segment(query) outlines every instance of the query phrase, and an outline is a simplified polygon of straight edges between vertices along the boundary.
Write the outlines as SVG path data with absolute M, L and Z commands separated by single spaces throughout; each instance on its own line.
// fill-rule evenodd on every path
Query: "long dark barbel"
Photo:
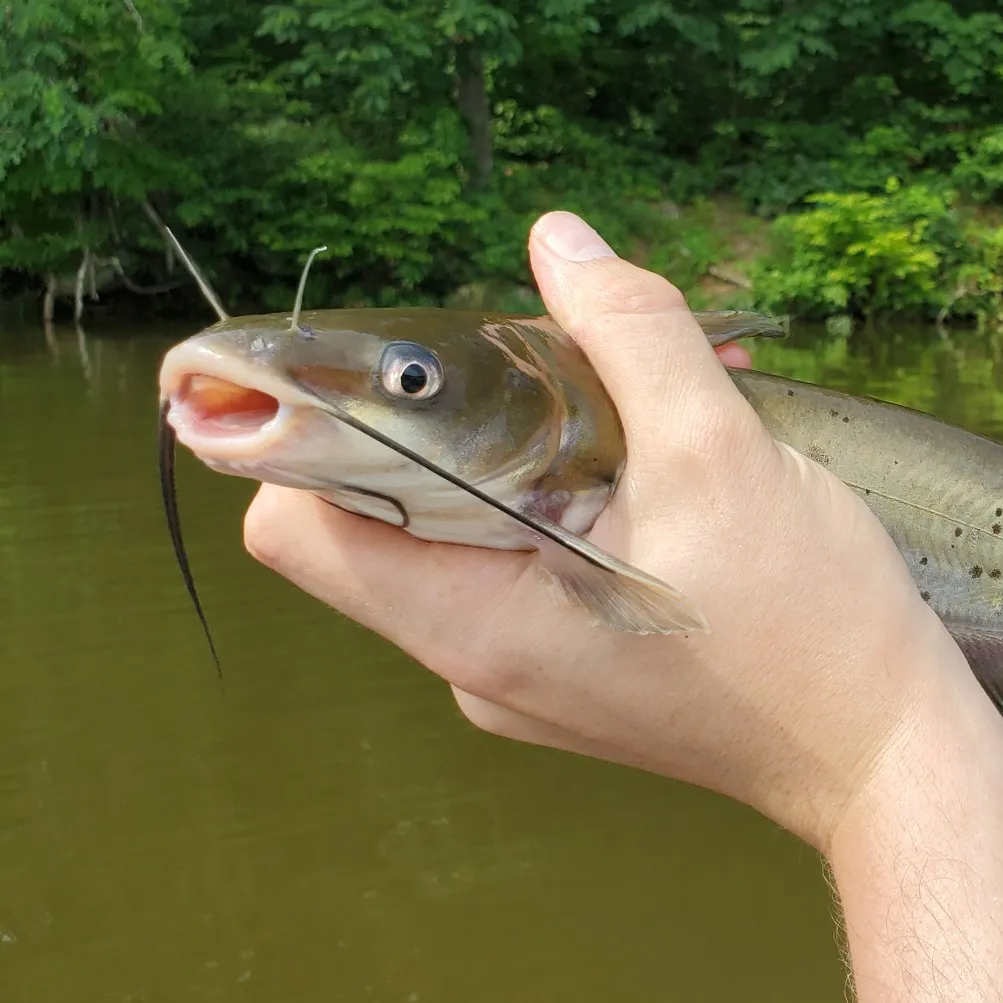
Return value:
M 167 418 L 171 402 L 162 400 L 159 413 L 158 434 L 159 471 L 164 512 L 174 552 L 186 588 L 202 626 L 219 678 L 222 679 L 221 662 L 195 584 L 183 538 L 177 501 L 175 474 L 176 435 Z M 230 318 L 214 290 L 173 233 L 148 202 L 144 202 L 144 210 L 170 246 L 174 249 L 196 282 L 204 297 L 222 322 Z
M 222 679 L 221 665 L 206 617 L 196 588 L 182 534 L 177 498 L 175 475 L 176 434 L 166 419 L 171 403 L 165 400 L 161 406 L 159 414 L 158 445 L 160 480 L 165 517 L 177 562 L 186 588 L 199 618 L 215 664 L 218 676 Z
M 196 611 L 211 652 L 218 676 L 222 679 L 221 663 L 195 583 L 183 538 L 177 499 L 175 474 L 176 434 L 167 420 L 171 401 L 161 401 L 158 428 L 158 448 L 160 483 L 165 516 L 174 552 L 186 589 Z M 148 203 L 143 203 L 147 214 L 179 256 L 194 279 L 203 295 L 221 321 L 230 319 L 214 290 L 171 230 Z M 294 306 L 292 321 L 293 329 L 298 325 L 308 271 L 316 255 L 328 248 L 320 247 L 313 250 L 303 270 Z M 401 505 L 393 499 L 387 499 L 399 510 L 404 527 L 408 522 L 408 515 Z

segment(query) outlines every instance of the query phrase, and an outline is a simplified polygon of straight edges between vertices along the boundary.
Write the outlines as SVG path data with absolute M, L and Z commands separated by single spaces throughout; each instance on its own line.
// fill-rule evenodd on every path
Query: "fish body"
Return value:
M 552 320 L 463 310 L 317 310 L 291 321 L 285 315 L 227 318 L 171 349 L 160 368 L 161 397 L 167 422 L 181 442 L 215 470 L 311 491 L 339 507 L 396 525 L 422 539 L 498 549 L 540 550 L 541 562 L 568 595 L 606 626 L 638 633 L 704 629 L 701 612 L 678 590 L 596 548 L 584 537 L 615 491 L 626 460 L 624 433 L 615 408 L 582 351 Z M 859 494 L 892 535 L 924 597 L 957 638 L 988 693 L 1003 707 L 1003 446 L 915 411 L 749 370 L 728 370 L 771 434 L 827 468 Z M 757 315 L 721 312 L 696 315 L 715 346 L 746 335 L 781 335 L 780 327 Z

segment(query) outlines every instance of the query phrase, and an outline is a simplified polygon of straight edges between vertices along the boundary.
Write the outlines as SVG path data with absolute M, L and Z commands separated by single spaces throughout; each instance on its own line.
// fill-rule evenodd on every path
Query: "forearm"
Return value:
M 851 962 L 859 1003 L 1003 1002 L 1003 723 L 980 694 L 971 689 L 966 685 L 932 699 L 891 749 L 838 830 L 828 855 L 844 913 Z

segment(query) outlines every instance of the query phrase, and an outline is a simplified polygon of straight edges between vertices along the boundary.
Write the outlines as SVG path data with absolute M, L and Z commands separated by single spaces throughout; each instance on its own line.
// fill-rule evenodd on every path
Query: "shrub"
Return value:
M 962 154 L 952 174 L 953 181 L 976 201 L 988 201 L 1003 194 L 1003 127 L 996 127 L 986 131 L 974 142 L 970 152 Z
M 882 194 L 859 192 L 814 194 L 805 200 L 813 207 L 804 212 L 779 216 L 774 225 L 776 249 L 754 272 L 757 302 L 765 309 L 789 311 L 810 318 L 846 312 L 860 314 L 903 312 L 933 315 L 948 301 L 944 280 L 945 266 L 961 257 L 964 244 L 961 225 L 946 195 L 922 186 L 902 187 L 892 179 Z

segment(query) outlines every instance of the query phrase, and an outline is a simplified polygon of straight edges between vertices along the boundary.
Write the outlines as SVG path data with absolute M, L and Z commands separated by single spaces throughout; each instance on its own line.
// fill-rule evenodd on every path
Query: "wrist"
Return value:
M 971 673 L 952 642 L 937 653 L 943 670 L 927 674 L 863 784 L 846 809 L 825 848 L 844 912 L 846 934 L 860 1001 L 940 1001 L 946 999 L 1003 1000 L 1003 722 Z

